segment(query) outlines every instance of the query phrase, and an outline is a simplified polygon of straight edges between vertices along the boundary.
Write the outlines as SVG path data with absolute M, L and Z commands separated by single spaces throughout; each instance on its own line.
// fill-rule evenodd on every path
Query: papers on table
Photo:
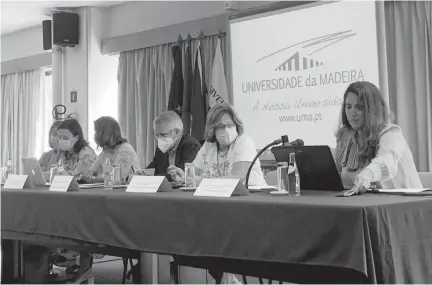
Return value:
M 378 189 L 374 190 L 375 192 L 384 193 L 390 193 L 388 194 L 397 193 L 420 193 L 426 191 L 431 191 L 431 189 L 429 188 L 402 188 L 400 189 Z
M 278 189 L 278 187 L 277 186 L 273 186 L 270 185 L 266 186 L 248 186 L 249 191 L 250 190 L 254 190 L 269 189 Z
M 90 184 L 81 184 L 78 186 L 82 189 L 85 189 L 100 188 L 104 187 L 104 183 L 94 183 Z

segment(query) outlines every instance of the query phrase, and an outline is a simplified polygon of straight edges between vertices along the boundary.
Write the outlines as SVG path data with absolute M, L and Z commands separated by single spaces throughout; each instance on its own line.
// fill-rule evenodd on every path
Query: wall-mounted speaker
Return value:
M 52 35 L 51 24 L 51 20 L 45 20 L 42 22 L 43 36 L 43 49 L 46 50 L 51 50 L 52 48 Z
M 60 12 L 52 14 L 53 36 L 53 44 L 66 47 L 72 47 L 79 44 L 79 15 L 76 13 L 70 13 Z

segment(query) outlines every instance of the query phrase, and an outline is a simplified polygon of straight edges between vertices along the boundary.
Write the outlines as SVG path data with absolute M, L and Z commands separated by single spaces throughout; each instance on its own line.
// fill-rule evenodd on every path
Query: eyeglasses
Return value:
M 236 127 L 236 125 L 234 124 L 228 124 L 224 125 L 218 125 L 213 129 L 218 130 L 224 130 L 228 128 L 229 129 Z
M 155 139 L 161 138 L 165 138 L 170 137 L 170 133 L 171 134 L 173 130 L 169 131 L 165 133 L 155 133 L 154 135 Z

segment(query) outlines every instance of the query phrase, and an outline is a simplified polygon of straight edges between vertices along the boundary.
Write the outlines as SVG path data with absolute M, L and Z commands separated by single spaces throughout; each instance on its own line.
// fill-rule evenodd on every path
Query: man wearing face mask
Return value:
M 180 117 L 174 111 L 167 111 L 160 114 L 153 122 L 154 134 L 155 138 L 157 141 L 157 147 L 153 161 L 146 168 L 155 168 L 155 175 L 165 175 L 169 181 L 179 182 L 184 180 L 184 171 L 185 163 L 189 163 L 193 161 L 201 146 L 199 142 L 196 139 L 189 135 L 183 135 L 183 124 Z

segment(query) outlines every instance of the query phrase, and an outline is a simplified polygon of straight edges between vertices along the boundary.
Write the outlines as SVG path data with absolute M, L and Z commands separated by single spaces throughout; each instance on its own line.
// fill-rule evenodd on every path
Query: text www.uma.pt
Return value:
M 280 123 L 281 122 L 316 122 L 322 120 L 322 113 L 316 113 L 314 114 L 302 114 L 287 116 L 279 116 Z

